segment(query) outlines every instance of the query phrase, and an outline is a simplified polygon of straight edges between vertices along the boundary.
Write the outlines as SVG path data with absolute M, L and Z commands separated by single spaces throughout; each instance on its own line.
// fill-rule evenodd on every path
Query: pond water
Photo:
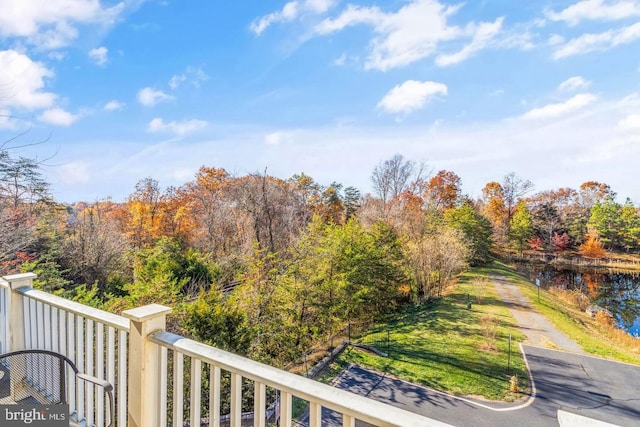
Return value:
M 539 278 L 542 288 L 557 287 L 565 289 L 578 289 L 590 298 L 592 303 L 608 309 L 616 318 L 619 326 L 625 329 L 633 335 L 640 336 L 640 273 L 615 271 L 608 269 L 586 269 L 576 270 L 557 268 L 547 265 L 517 264 L 517 270 L 527 276 L 532 281 Z

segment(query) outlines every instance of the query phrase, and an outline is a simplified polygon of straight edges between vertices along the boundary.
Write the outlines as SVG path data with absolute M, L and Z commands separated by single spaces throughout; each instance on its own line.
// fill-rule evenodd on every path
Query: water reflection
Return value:
M 556 268 L 546 265 L 518 264 L 517 269 L 532 280 L 539 277 L 543 288 L 548 288 L 553 286 L 570 290 L 576 289 L 588 296 L 592 303 L 605 307 L 615 315 L 619 325 L 634 335 L 640 335 L 640 272 L 615 272 L 608 269 L 591 269 L 573 270 Z

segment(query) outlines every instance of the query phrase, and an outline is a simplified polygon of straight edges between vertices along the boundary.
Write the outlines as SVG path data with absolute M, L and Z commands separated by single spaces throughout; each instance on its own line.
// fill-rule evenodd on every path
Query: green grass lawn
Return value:
M 525 338 L 518 330 L 515 322 L 506 307 L 498 297 L 492 283 L 483 280 L 489 272 L 481 269 L 473 269 L 459 277 L 459 282 L 452 291 L 438 301 L 423 305 L 406 307 L 385 323 L 371 329 L 370 334 L 379 336 L 379 331 L 390 328 L 390 357 L 383 357 L 354 348 L 349 348 L 335 361 L 325 376 L 325 380 L 336 375 L 339 371 L 350 363 L 356 363 L 409 381 L 456 394 L 479 396 L 494 400 L 512 400 L 520 396 L 509 391 L 511 375 L 518 375 L 520 391 L 526 389 L 528 382 L 528 375 L 517 344 Z M 490 318 L 496 323 L 495 341 L 484 336 L 492 329 L 482 325 Z M 508 335 L 512 335 L 511 369 L 508 373 Z M 472 308 L 467 308 L 467 295 L 471 296 Z
M 602 357 L 630 363 L 640 364 L 640 355 L 636 348 L 630 348 L 621 343 L 612 341 L 606 330 L 602 330 L 589 315 L 575 307 L 560 300 L 555 296 L 543 289 L 540 292 L 540 302 L 538 302 L 538 293 L 537 287 L 517 272 L 500 262 L 494 262 L 489 268 L 479 270 L 483 273 L 501 274 L 520 287 L 521 291 L 529 298 L 536 310 L 547 318 L 560 330 L 581 345 L 586 352 Z

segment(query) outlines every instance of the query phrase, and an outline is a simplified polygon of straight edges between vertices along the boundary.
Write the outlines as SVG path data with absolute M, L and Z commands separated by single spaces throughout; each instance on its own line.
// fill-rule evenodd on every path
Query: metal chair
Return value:
M 0 355 L 0 403 L 18 403 L 47 405 L 68 404 L 70 409 L 69 419 L 71 425 L 84 424 L 88 414 L 83 413 L 93 411 L 96 415 L 102 410 L 105 414 L 105 427 L 113 426 L 114 403 L 113 392 L 113 386 L 108 382 L 92 376 L 81 373 L 72 361 L 64 355 L 46 350 L 21 350 Z M 106 395 L 108 400 L 101 408 L 95 401 L 91 402 L 91 396 L 98 396 L 95 390 L 102 391 L 102 396 Z M 103 399 L 93 399 L 99 401 Z

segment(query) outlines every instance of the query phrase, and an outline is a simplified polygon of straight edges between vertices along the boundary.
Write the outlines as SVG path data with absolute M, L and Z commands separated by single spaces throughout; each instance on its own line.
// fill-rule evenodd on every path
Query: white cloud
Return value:
M 14 50 L 0 51 L 0 97 L 0 106 L 8 108 L 13 107 L 29 110 L 45 108 L 52 106 L 56 98 L 55 94 L 43 90 L 45 86 L 45 79 L 53 77 L 53 72 L 46 68 L 42 63 L 33 61 L 27 56 Z
M 294 20 L 298 15 L 298 9 L 299 5 L 298 1 L 293 1 L 286 3 L 282 10 L 280 11 L 273 12 L 256 20 L 250 25 L 250 29 L 257 35 L 259 35 L 271 25 L 277 23 L 288 22 Z
M 124 108 L 126 104 L 122 102 L 115 100 L 111 100 L 104 105 L 104 110 L 110 111 L 114 111 L 119 110 Z
M 0 129 L 14 129 L 18 126 L 18 122 L 15 118 L 11 116 L 11 112 L 9 110 L 5 109 L 0 109 Z
M 565 38 L 562 36 L 558 34 L 554 34 L 549 37 L 549 38 L 547 42 L 550 46 L 557 46 L 565 43 Z
M 209 123 L 206 121 L 196 119 L 192 119 L 180 121 L 173 121 L 165 123 L 162 118 L 155 118 L 148 124 L 148 131 L 154 133 L 172 133 L 178 136 L 183 136 L 205 128 Z
M 52 59 L 57 61 L 61 61 L 67 57 L 67 55 L 65 52 L 57 51 L 51 51 L 47 56 Z
M 430 99 L 438 95 L 447 95 L 447 86 L 441 83 L 430 81 L 423 82 L 412 80 L 408 80 L 401 84 L 396 86 L 388 92 L 378 104 L 378 108 L 382 109 L 389 113 L 396 114 L 408 114 L 423 107 Z
M 315 13 L 319 14 L 324 13 L 330 9 L 336 2 L 333 0 L 305 0 L 305 8 Z
M 78 24 L 87 24 L 112 25 L 125 7 L 125 3 L 120 2 L 111 7 L 103 7 L 99 0 L 1 0 L 0 5 L 0 37 L 19 37 L 24 38 L 30 43 L 42 48 L 53 49 L 67 45 L 78 36 Z
M 281 131 L 277 131 L 266 135 L 265 138 L 265 143 L 268 145 L 279 145 L 283 143 L 291 141 L 293 134 L 290 132 Z
M 346 63 L 348 58 L 346 54 L 344 52 L 342 55 L 332 61 L 332 64 L 336 66 L 344 66 Z
M 178 88 L 183 83 L 187 82 L 198 89 L 201 85 L 201 84 L 209 79 L 209 76 L 199 67 L 188 66 L 183 73 L 173 75 L 168 83 L 169 87 L 174 90 Z
M 625 44 L 632 43 L 640 38 L 640 22 L 615 30 L 611 30 L 600 33 L 596 33 L 584 34 L 567 42 L 566 44 L 559 46 L 553 55 L 553 59 L 559 59 L 571 56 L 588 53 L 594 51 L 600 51 L 607 50 Z
M 437 63 L 443 66 L 460 62 L 489 45 L 501 30 L 503 18 L 499 18 L 493 22 L 469 23 L 465 28 L 449 25 L 446 20 L 460 9 L 461 5 L 447 6 L 435 0 L 415 0 L 400 8 L 397 12 L 387 13 L 376 6 L 366 7 L 349 5 L 338 17 L 326 19 L 316 26 L 315 31 L 318 35 L 330 34 L 351 26 L 363 24 L 372 26 L 377 36 L 370 41 L 370 52 L 365 62 L 365 68 L 385 71 L 394 68 L 401 67 L 435 54 L 442 43 L 448 41 L 470 39 L 469 44 L 457 52 L 449 54 L 441 53 L 437 59 Z
M 161 102 L 170 101 L 174 99 L 174 97 L 163 92 L 150 87 L 145 87 L 138 92 L 137 97 L 139 103 L 145 106 L 153 106 Z
M 99 66 L 103 66 L 107 63 L 108 59 L 108 50 L 106 47 L 102 46 L 97 48 L 91 49 L 88 53 L 89 58 L 95 62 Z
M 80 118 L 80 114 L 73 114 L 68 112 L 63 109 L 59 108 L 52 108 L 45 111 L 38 116 L 38 120 L 45 123 L 53 125 L 58 126 L 68 127 Z
M 459 51 L 451 54 L 441 54 L 436 59 L 436 64 L 439 66 L 446 66 L 460 63 L 468 58 L 476 52 L 485 48 L 495 37 L 501 30 L 504 19 L 505 18 L 501 17 L 492 23 L 480 23 L 473 31 L 472 41 Z
M 336 4 L 334 0 L 311 0 L 299 1 L 295 0 L 286 3 L 280 11 L 276 11 L 256 19 L 251 23 L 250 28 L 256 35 L 260 35 L 270 26 L 274 24 L 290 22 L 305 16 L 306 15 L 318 15 L 323 14 Z
M 579 94 L 562 103 L 551 104 L 530 110 L 521 116 L 522 119 L 529 120 L 535 120 L 552 119 L 564 116 L 573 112 L 580 110 L 596 101 L 596 96 L 588 93 Z
M 562 82 L 558 87 L 558 91 L 574 91 L 580 89 L 585 89 L 590 86 L 591 82 L 587 80 L 580 76 L 573 76 Z
M 180 86 L 180 84 L 186 81 L 186 75 L 184 74 L 177 74 L 172 76 L 168 84 L 171 89 L 175 89 Z
M 604 0 L 582 0 L 558 12 L 546 11 L 546 16 L 553 21 L 561 21 L 566 22 L 569 26 L 574 26 L 585 20 L 591 20 L 614 21 L 633 17 L 640 16 L 640 2 L 631 0 L 606 1 Z
M 618 128 L 625 131 L 640 131 L 640 114 L 632 114 L 627 116 L 622 120 L 618 124 Z

